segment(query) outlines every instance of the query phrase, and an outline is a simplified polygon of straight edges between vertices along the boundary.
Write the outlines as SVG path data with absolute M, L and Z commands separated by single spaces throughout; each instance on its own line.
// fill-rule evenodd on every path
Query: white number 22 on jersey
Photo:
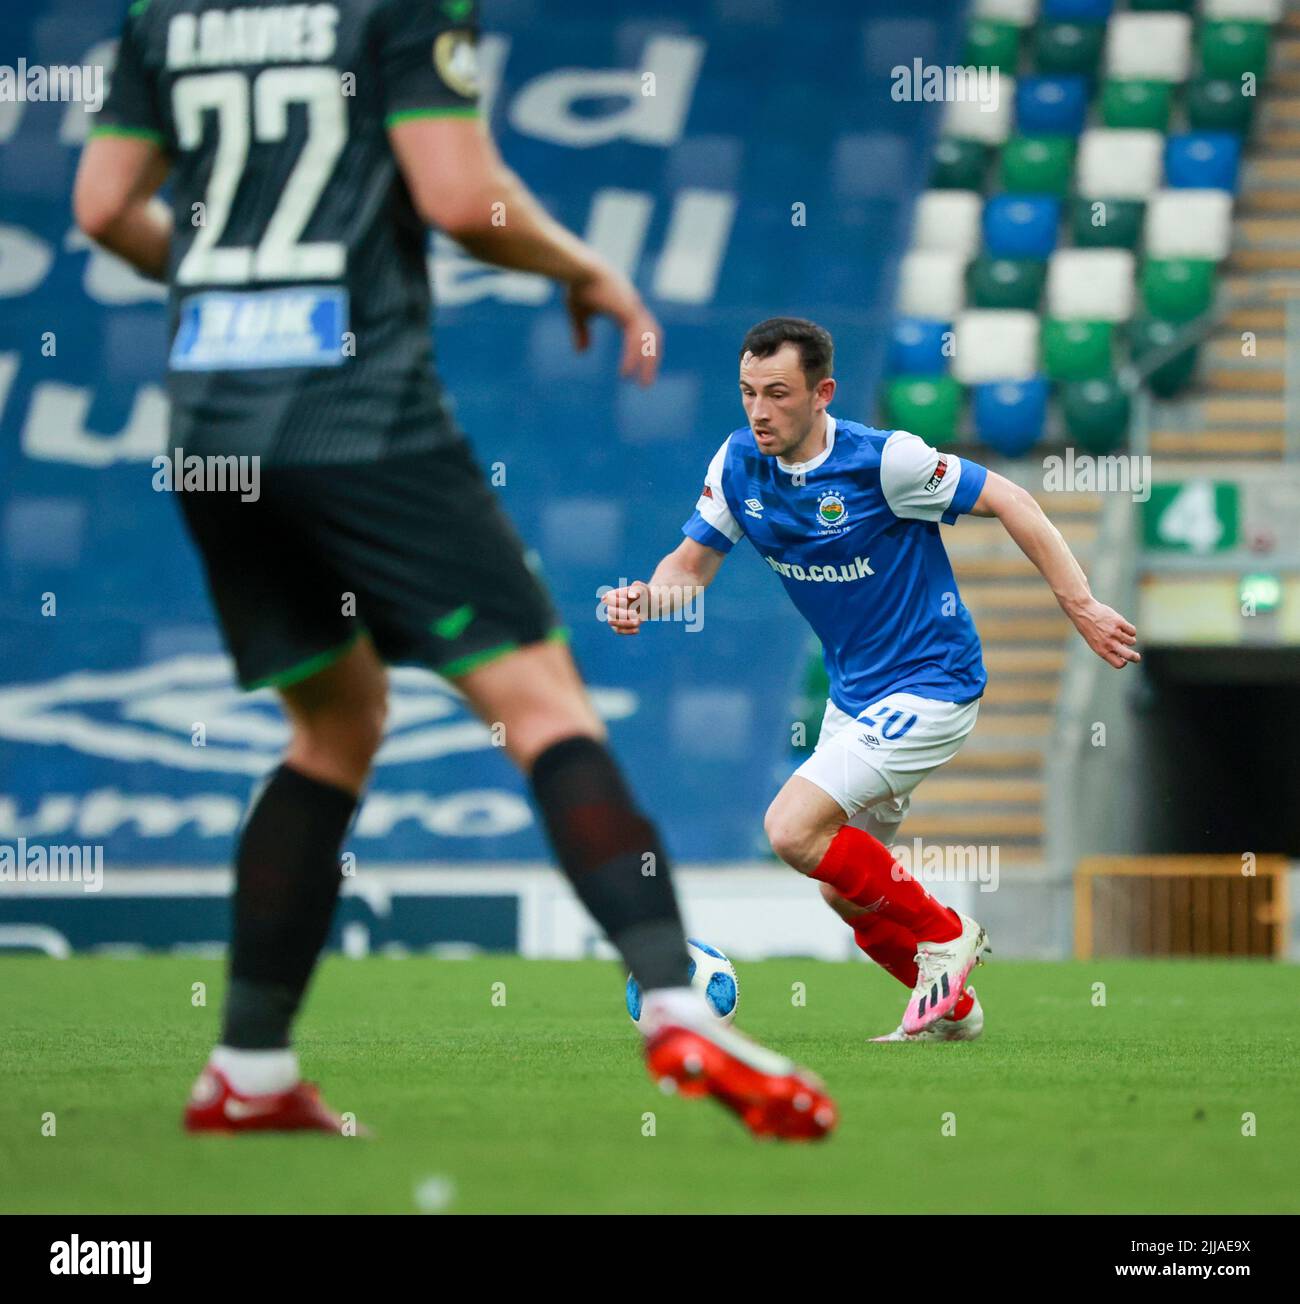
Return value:
M 347 138 L 346 114 L 337 71 L 329 68 L 273 68 L 261 72 L 251 83 L 244 73 L 218 72 L 181 77 L 173 85 L 172 102 L 180 148 L 194 150 L 202 143 L 205 109 L 217 113 L 217 145 L 204 205 L 204 220 L 177 270 L 177 284 L 245 284 L 256 281 L 336 279 L 345 271 L 345 246 L 338 242 L 302 243 L 299 238 L 318 202 Z M 269 144 L 286 138 L 289 104 L 305 103 L 308 113 L 307 140 L 257 247 L 216 247 L 225 229 L 244 172 L 251 140 Z

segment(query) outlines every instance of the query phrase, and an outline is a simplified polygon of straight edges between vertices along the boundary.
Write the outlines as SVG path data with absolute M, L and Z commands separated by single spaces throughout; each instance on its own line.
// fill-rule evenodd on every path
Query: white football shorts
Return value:
M 848 820 L 878 836 L 895 833 L 910 806 L 910 794 L 928 773 L 951 760 L 975 725 L 980 699 L 960 704 L 925 698 L 899 691 L 878 700 L 854 719 L 828 700 L 816 750 L 794 773 L 820 787 L 841 806 Z

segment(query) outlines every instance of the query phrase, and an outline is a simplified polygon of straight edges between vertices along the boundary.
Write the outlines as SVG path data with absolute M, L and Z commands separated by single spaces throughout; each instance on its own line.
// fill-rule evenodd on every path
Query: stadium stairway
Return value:
M 1204 458 L 1261 461 L 1285 457 L 1285 336 L 1286 300 L 1300 297 L 1300 12 L 1292 10 L 1282 20 L 1273 49 L 1273 68 L 1263 95 L 1260 126 L 1246 162 L 1236 216 L 1233 249 L 1225 265 L 1220 295 L 1221 320 L 1206 343 L 1200 382 L 1192 397 L 1153 404 L 1150 452 L 1165 464 Z M 1243 333 L 1254 334 L 1254 356 L 1243 354 Z

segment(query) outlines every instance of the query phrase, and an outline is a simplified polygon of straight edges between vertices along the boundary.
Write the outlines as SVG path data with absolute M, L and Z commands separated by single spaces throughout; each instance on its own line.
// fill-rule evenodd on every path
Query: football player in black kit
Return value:
M 591 318 L 608 315 L 623 334 L 621 373 L 650 384 L 657 365 L 659 326 L 627 279 L 553 219 L 501 160 L 479 112 L 476 84 L 477 5 L 470 0 L 355 0 L 294 4 L 252 0 L 135 0 L 126 19 L 109 96 L 82 157 L 73 200 L 77 222 L 94 240 L 170 288 L 170 444 L 186 456 L 258 458 L 261 493 L 184 491 L 179 497 L 241 685 L 276 687 L 293 730 L 286 755 L 259 792 L 237 843 L 229 985 L 220 1040 L 198 1080 L 184 1119 L 191 1131 L 338 1130 L 340 1121 L 301 1078 L 289 1035 L 338 899 L 341 845 L 385 731 L 386 663 L 421 663 L 454 683 L 483 721 L 504 724 L 505 749 L 527 778 L 559 865 L 643 989 L 647 1065 L 660 1084 L 719 1099 L 756 1134 L 819 1138 L 835 1125 L 835 1107 L 815 1077 L 719 1023 L 687 981 L 688 955 L 660 837 L 630 796 L 567 645 L 566 631 L 449 409 L 433 365 L 426 230 L 437 226 L 483 262 L 545 275 L 563 284 L 578 349 L 586 348 Z M 169 205 L 154 197 L 169 179 Z

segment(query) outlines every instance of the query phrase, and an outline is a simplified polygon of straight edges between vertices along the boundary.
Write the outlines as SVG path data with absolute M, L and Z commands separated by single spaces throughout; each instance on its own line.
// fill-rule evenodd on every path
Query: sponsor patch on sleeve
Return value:
M 925 492 L 932 493 L 936 492 L 942 481 L 948 469 L 948 462 L 944 456 L 940 454 L 934 471 L 924 487 Z

